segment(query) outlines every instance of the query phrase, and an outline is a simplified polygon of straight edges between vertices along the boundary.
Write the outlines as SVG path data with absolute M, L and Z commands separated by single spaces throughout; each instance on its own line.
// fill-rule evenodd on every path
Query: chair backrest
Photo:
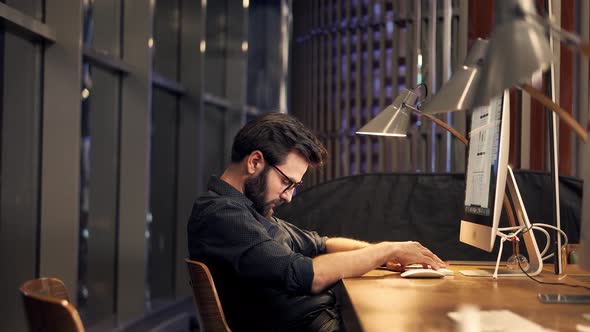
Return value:
M 186 261 L 190 277 L 190 281 L 196 306 L 201 331 L 208 332 L 227 331 L 231 331 L 226 321 L 221 304 L 215 286 L 212 276 L 206 265 L 200 262 L 186 259 Z
M 79 315 L 75 307 L 71 304 L 67 295 L 67 291 L 62 281 L 54 278 L 40 278 L 27 281 L 19 289 L 23 299 L 30 332 L 36 332 L 40 331 L 49 332 L 84 332 L 84 328 Z

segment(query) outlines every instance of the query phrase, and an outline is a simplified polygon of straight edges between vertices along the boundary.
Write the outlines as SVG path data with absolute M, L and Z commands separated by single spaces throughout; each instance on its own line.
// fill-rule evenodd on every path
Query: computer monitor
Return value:
M 509 138 L 510 122 L 509 94 L 506 90 L 501 96 L 492 99 L 489 105 L 472 110 L 469 137 L 464 210 L 461 222 L 460 241 L 489 252 L 493 250 L 499 227 L 500 219 L 507 186 L 519 225 L 526 231 L 522 231 L 529 259 L 529 268 L 527 274 L 536 275 L 540 273 L 543 265 L 539 250 L 513 173 L 508 164 Z M 481 273 L 472 271 L 463 274 L 476 276 L 491 275 L 490 270 L 482 270 Z M 518 271 L 502 271 L 500 275 L 518 276 L 522 274 Z
M 489 252 L 493 249 L 501 214 L 506 182 L 508 159 L 510 119 L 509 112 L 509 96 L 507 91 L 503 95 L 492 99 L 489 105 L 474 109 L 471 114 L 471 126 L 469 134 L 468 154 L 464 211 L 461 222 L 460 241 Z

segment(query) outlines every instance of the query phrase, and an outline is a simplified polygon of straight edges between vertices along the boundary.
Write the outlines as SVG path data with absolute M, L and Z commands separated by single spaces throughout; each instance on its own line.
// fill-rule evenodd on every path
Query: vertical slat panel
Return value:
M 428 88 L 434 94 L 437 90 L 437 51 L 436 47 L 437 17 L 437 0 L 430 0 L 428 8 L 428 24 L 427 22 L 428 32 L 427 43 L 423 49 L 421 45 L 419 46 L 423 54 L 426 53 L 428 61 Z M 435 123 L 424 118 L 422 118 L 426 136 L 426 158 L 425 163 L 426 169 L 431 172 L 436 172 L 437 148 L 437 129 Z
M 336 132 L 335 139 L 335 151 L 334 156 L 335 172 L 334 174 L 336 178 L 340 177 L 342 174 L 342 164 L 341 160 L 342 150 L 342 139 L 343 129 L 341 120 L 343 115 L 342 110 L 343 105 L 342 98 L 342 77 L 342 40 L 343 36 L 342 31 L 342 12 L 343 8 L 342 4 L 342 0 L 336 0 L 336 20 L 335 24 L 336 32 L 336 67 L 335 100 L 334 127 Z
M 411 89 L 417 85 L 417 61 L 421 37 L 421 30 L 422 6 L 421 1 L 416 1 L 410 0 L 407 9 L 407 16 L 408 20 L 406 34 L 407 48 L 405 57 L 406 71 L 406 88 Z M 414 170 L 425 170 L 425 152 L 423 139 L 421 131 L 422 127 L 412 127 L 410 140 L 411 164 L 409 167 L 403 167 L 403 171 Z M 402 162 L 407 159 L 400 156 Z
M 522 104 L 521 99 L 521 92 L 513 88 L 510 92 L 510 131 L 509 154 L 509 158 L 508 162 L 514 169 L 520 168 L 520 149 L 521 145 L 520 142 L 521 114 L 520 108 Z
M 391 104 L 399 92 L 399 87 L 400 77 L 399 73 L 402 62 L 406 68 L 405 70 L 404 79 L 407 83 L 408 70 L 407 66 L 408 64 L 409 44 L 410 25 L 408 22 L 408 8 L 409 4 L 406 0 L 405 2 L 393 1 L 393 31 L 391 49 L 391 71 L 390 75 L 391 92 L 388 96 L 387 104 Z M 402 164 L 410 161 L 408 160 L 404 161 L 402 157 L 402 151 L 409 146 L 409 138 L 391 138 L 391 171 L 396 172 L 405 170 Z M 400 46 L 407 45 L 404 47 Z
M 324 34 L 325 24 L 326 1 L 319 0 L 318 3 L 318 23 L 316 27 L 317 37 L 319 44 L 318 51 L 319 55 L 318 68 L 318 87 L 319 91 L 318 106 L 318 129 L 317 133 L 321 135 L 323 144 L 326 144 L 327 140 L 325 135 L 326 131 L 325 121 L 326 115 L 326 85 L 325 87 L 326 79 L 326 49 L 327 40 L 325 32 Z M 324 168 L 318 168 L 318 183 L 324 182 L 326 173 Z
M 311 127 L 314 133 L 318 133 L 318 115 L 319 111 L 318 102 L 318 55 L 319 43 L 318 36 L 316 33 L 317 29 L 318 11 L 317 7 L 318 5 L 318 0 L 310 0 L 311 20 L 311 25 L 308 31 L 311 36 L 311 80 L 310 84 L 311 90 L 311 101 L 312 105 L 311 109 Z M 318 183 L 318 168 L 312 174 L 312 179 L 311 183 L 314 185 Z
M 327 78 L 326 87 L 326 136 L 326 147 L 330 154 L 330 158 L 333 158 L 334 153 L 333 144 L 333 115 L 335 110 L 334 103 L 334 56 L 333 52 L 334 44 L 334 39 L 335 33 L 333 33 L 333 27 L 334 1 L 329 0 L 324 14 L 326 19 L 324 28 L 327 34 L 327 47 L 326 62 L 327 70 L 326 74 Z M 330 181 L 333 177 L 333 171 L 334 163 L 329 161 L 325 168 L 326 176 L 326 181 Z
M 547 147 L 550 142 L 547 138 L 547 129 L 549 126 L 547 119 L 547 111 L 543 105 L 534 99 L 531 102 L 531 140 L 530 153 L 531 169 L 540 170 L 545 170 L 547 161 L 549 160 Z M 543 84 L 540 90 L 542 91 L 546 91 L 551 88 L 548 78 L 551 74 L 547 73 L 542 75 L 543 77 Z M 544 8 L 547 9 L 543 3 L 545 1 L 536 1 L 540 8 Z M 558 64 L 553 63 L 552 66 L 557 69 Z M 511 114 L 514 113 L 511 108 Z M 508 152 L 511 154 L 512 151 Z M 555 51 L 553 55 L 555 56 Z
M 313 131 L 314 127 L 314 123 L 313 118 L 315 114 L 314 101 L 314 88 L 313 84 L 314 74 L 314 63 L 313 54 L 314 50 L 313 45 L 313 33 L 312 35 L 314 13 L 313 8 L 313 0 L 307 0 L 305 3 L 305 12 L 304 16 L 306 21 L 305 33 L 306 37 L 306 54 L 305 59 L 307 59 L 307 64 L 305 67 L 307 79 L 304 81 L 306 85 L 307 102 L 307 106 L 305 109 L 306 114 L 305 116 L 307 124 Z M 315 183 L 315 170 L 310 173 L 308 182 L 312 187 Z
M 590 231 L 590 195 L 586 194 L 590 192 L 590 144 L 586 143 L 582 143 L 578 145 L 577 153 L 580 157 L 578 163 L 577 175 L 584 179 L 584 185 L 583 192 L 586 193 L 583 197 L 581 216 L 582 216 L 581 225 L 583 225 L 581 238 L 588 239 Z M 590 108 L 588 104 L 588 99 L 590 94 L 588 77 L 590 75 L 588 63 L 588 58 L 584 58 L 580 63 L 579 69 L 580 75 L 579 79 L 580 83 L 578 92 L 580 97 L 578 103 L 580 112 L 579 119 L 582 124 L 587 130 L 590 129 Z M 579 1 L 580 33 L 584 41 L 590 39 L 590 5 L 588 1 Z M 587 241 L 582 249 L 581 247 L 582 252 L 590 250 L 590 245 Z M 584 261 L 588 262 L 588 258 Z
M 363 107 L 362 98 L 363 72 L 363 58 L 362 54 L 363 34 L 363 30 L 361 26 L 362 18 L 362 0 L 356 0 L 356 4 L 355 35 L 356 42 L 355 45 L 355 89 L 354 126 L 352 126 L 355 130 L 361 127 L 361 123 L 362 111 Z M 359 135 L 354 135 L 354 131 L 351 130 L 350 134 L 354 136 L 355 156 L 354 169 L 353 174 L 361 174 L 361 164 L 363 159 L 362 144 L 366 144 L 364 136 L 362 140 Z
M 560 105 L 572 115 L 574 102 L 573 97 L 573 79 L 574 74 L 573 69 L 573 51 L 566 47 L 560 47 L 560 64 L 559 77 L 555 79 L 559 81 L 559 95 Z M 571 128 L 563 122 L 559 122 L 559 148 L 556 150 L 559 151 L 559 174 L 566 175 L 572 175 L 572 170 L 573 160 L 572 153 L 573 137 Z M 574 31 L 574 7 L 573 0 L 561 0 L 561 25 L 564 30 L 570 31 Z M 557 39 L 555 42 L 558 43 Z
M 537 101 L 533 99 L 531 102 L 531 116 L 530 120 L 531 144 L 529 152 L 530 156 L 530 168 L 536 170 L 543 170 L 546 157 L 544 146 L 545 146 L 545 114 L 543 106 Z
M 576 72 L 578 76 L 576 85 L 577 89 L 576 93 L 577 95 L 576 107 L 579 111 L 578 118 L 582 126 L 586 126 L 586 129 L 590 129 L 589 99 L 590 91 L 589 86 L 590 80 L 589 59 L 586 57 L 577 57 L 579 61 Z M 581 1 L 576 3 L 579 22 L 579 32 L 583 40 L 590 40 L 590 2 L 586 1 Z M 584 151 L 590 151 L 590 148 L 587 148 L 588 143 L 585 144 L 578 139 L 576 141 L 576 155 L 581 157 L 575 161 L 576 165 L 576 176 L 585 178 L 585 182 L 590 182 L 590 165 L 586 165 L 585 169 L 582 164 L 584 157 Z M 584 212 L 585 219 L 589 217 L 590 210 L 587 207 Z
M 367 9 L 367 40 L 366 77 L 366 87 L 365 94 L 366 98 L 364 116 L 363 122 L 365 123 L 372 119 L 374 83 L 373 75 L 374 71 L 373 54 L 374 49 L 373 45 L 374 41 L 374 0 L 368 0 Z M 366 140 L 367 148 L 366 172 L 370 173 L 374 171 L 374 160 L 373 145 L 376 140 L 371 137 L 373 136 L 368 136 Z
M 442 64 L 440 81 L 441 85 L 448 81 L 451 75 L 451 45 L 455 44 L 451 38 L 451 34 L 453 9 L 451 4 L 451 0 L 442 0 L 442 7 L 443 18 L 442 25 L 442 45 L 441 49 L 442 53 Z M 451 170 L 452 151 L 451 146 L 452 138 L 450 133 L 441 128 L 437 128 L 442 134 L 441 152 L 438 159 L 443 161 L 437 170 L 440 171 L 450 172 Z M 442 116 L 447 123 L 452 126 L 452 117 L 450 112 Z
M 385 107 L 385 95 L 386 91 L 385 78 L 385 73 L 387 69 L 386 64 L 386 24 L 387 0 L 379 0 L 380 9 L 379 40 L 379 77 L 378 100 L 378 111 L 382 111 Z M 379 161 L 379 171 L 383 172 L 390 169 L 390 162 L 391 158 L 388 158 L 390 150 L 388 148 L 390 145 L 391 139 L 380 138 Z
M 352 41 L 350 28 L 351 18 L 351 0 L 345 0 L 345 20 L 347 27 L 346 31 L 345 50 L 346 54 L 345 56 L 346 62 L 345 66 L 346 70 L 344 81 L 345 86 L 344 93 L 344 107 L 343 136 L 343 156 L 344 154 L 343 163 L 343 176 L 351 175 L 350 168 L 350 162 L 351 158 L 350 153 L 349 137 L 350 133 L 349 127 L 351 110 L 351 66 L 351 54 L 352 52 L 351 47 Z
M 459 0 L 457 32 L 456 34 L 457 50 L 457 56 L 453 64 L 453 70 L 458 69 L 462 65 L 467 53 L 468 21 L 468 0 Z M 451 172 L 465 172 L 465 150 L 466 148 L 462 142 L 456 139 L 452 139 L 452 159 Z M 466 134 L 466 120 L 468 112 L 455 112 L 450 113 L 452 121 L 453 127 L 461 133 Z

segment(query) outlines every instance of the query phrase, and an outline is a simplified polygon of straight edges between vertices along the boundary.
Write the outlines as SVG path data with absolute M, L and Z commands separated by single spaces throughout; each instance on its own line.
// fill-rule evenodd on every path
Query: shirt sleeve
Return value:
M 303 230 L 294 225 L 279 218 L 274 219 L 288 232 L 289 232 L 293 240 L 293 250 L 302 254 L 308 257 L 315 257 L 327 253 L 326 242 L 329 237 L 322 237 L 315 231 Z
M 199 216 L 198 229 L 192 229 L 199 237 L 200 251 L 205 255 L 231 268 L 239 278 L 249 281 L 259 286 L 276 288 L 298 293 L 310 293 L 313 276 L 313 267 L 311 258 L 306 257 L 275 241 L 269 236 L 266 230 L 245 207 L 229 203 L 216 211 L 209 211 Z

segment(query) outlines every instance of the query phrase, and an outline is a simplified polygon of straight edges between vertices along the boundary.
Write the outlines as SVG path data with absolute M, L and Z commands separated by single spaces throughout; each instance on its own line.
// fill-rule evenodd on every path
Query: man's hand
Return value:
M 418 242 L 409 241 L 407 242 L 395 242 L 391 243 L 393 248 L 392 252 L 392 256 L 387 263 L 387 267 L 395 271 L 403 271 L 407 265 L 414 264 L 430 265 L 432 268 L 437 269 L 446 267 L 446 264 L 437 256 Z M 394 265 L 399 263 L 399 266 Z

